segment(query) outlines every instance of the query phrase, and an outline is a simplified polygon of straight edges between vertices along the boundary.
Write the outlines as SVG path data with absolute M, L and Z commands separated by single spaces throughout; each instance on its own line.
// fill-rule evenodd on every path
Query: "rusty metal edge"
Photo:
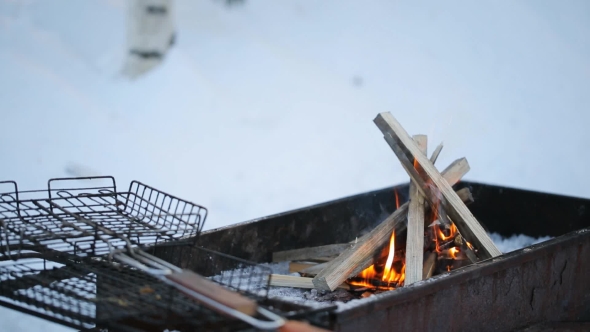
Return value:
M 356 306 L 344 307 L 333 312 L 331 318 L 333 324 L 344 324 L 348 321 L 364 316 L 368 313 L 386 309 L 405 303 L 411 302 L 451 286 L 455 286 L 488 275 L 511 268 L 553 253 L 565 247 L 570 247 L 590 240 L 590 227 L 565 234 L 559 237 L 505 254 L 501 256 L 483 261 L 419 282 L 407 287 L 403 287 L 391 292 L 374 295 L 370 300 Z

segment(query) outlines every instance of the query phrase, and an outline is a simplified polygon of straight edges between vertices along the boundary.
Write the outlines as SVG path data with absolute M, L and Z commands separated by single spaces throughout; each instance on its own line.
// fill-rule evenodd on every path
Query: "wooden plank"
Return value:
M 458 183 L 465 174 L 469 172 L 470 168 L 469 164 L 466 158 L 462 157 L 454 161 L 441 173 L 445 173 L 445 179 L 449 183 Z
M 273 254 L 273 262 L 292 261 L 302 260 L 317 259 L 321 259 L 332 256 L 337 256 L 352 245 L 351 243 L 347 243 L 343 244 L 333 244 L 321 246 L 304 248 L 283 251 L 275 252 Z
M 347 279 L 356 276 L 362 271 L 373 264 L 373 257 L 390 239 L 391 233 L 394 229 L 398 232 L 406 227 L 405 222 L 407 215 L 409 205 L 407 202 L 402 205 L 387 218 L 377 226 L 373 230 L 362 237 L 355 243 L 336 258 L 327 264 L 326 268 L 313 278 L 313 282 L 316 288 L 320 290 L 333 290 Z M 463 190 L 466 199 L 472 198 L 468 190 Z M 446 171 L 454 173 L 454 168 Z M 443 173 L 442 177 L 446 178 L 446 173 Z M 451 181 L 451 185 L 456 184 Z
M 422 279 L 426 279 L 431 277 L 433 274 L 436 267 L 437 256 L 437 252 L 429 252 L 426 257 L 424 261 Z
M 314 266 L 319 265 L 319 263 L 309 262 L 290 262 L 289 265 L 289 273 L 297 273 L 301 271 Z
M 255 315 L 257 311 L 257 303 L 252 300 L 226 288 L 189 270 L 184 270 L 181 272 L 167 275 L 166 278 L 191 290 L 226 306 L 251 316 Z M 194 299 L 213 310 L 217 310 L 215 307 L 211 306 L 204 302 L 202 302 L 197 298 Z
M 318 257 L 309 259 L 309 261 L 319 263 L 329 262 L 339 256 L 337 255 L 332 255 L 334 256 L 322 257 Z
M 327 266 L 329 262 L 323 262 L 325 263 L 318 264 L 307 268 L 300 271 L 301 274 L 307 276 L 314 276 L 318 274 L 320 272 Z
M 415 282 L 422 280 L 423 268 L 424 240 L 425 199 L 417 188 L 415 182 L 411 180 L 409 189 L 410 197 L 408 215 L 406 250 L 406 266 L 405 273 L 406 273 L 404 285 L 409 285 Z M 427 137 L 424 135 L 415 135 L 413 138 L 420 150 L 422 154 L 426 156 L 427 152 Z
M 311 278 L 307 277 L 290 276 L 286 275 L 272 274 L 270 276 L 270 286 L 284 287 L 303 288 L 311 289 L 314 288 L 314 285 Z M 350 289 L 349 285 L 345 283 L 339 285 L 335 288 Z
M 467 243 L 463 238 L 459 231 L 458 230 L 455 236 L 454 243 L 456 246 L 460 247 L 462 251 L 463 251 L 470 261 L 472 263 L 474 263 L 478 261 L 478 259 L 474 251 L 469 247 Z
M 470 169 L 470 166 L 465 158 L 461 158 L 454 161 L 445 169 L 447 175 L 446 179 L 450 179 L 454 183 L 458 182 Z M 450 226 L 451 222 L 448 217 L 442 204 L 436 204 L 436 208 L 438 208 L 437 215 L 439 222 L 446 226 Z
M 386 244 L 390 237 L 392 232 L 399 223 L 403 224 L 406 218 L 409 205 L 408 203 L 404 203 L 387 218 L 370 232 L 359 239 L 356 245 L 345 251 L 338 257 L 327 265 L 326 268 L 313 278 L 313 283 L 318 290 L 333 290 L 347 279 L 358 274 L 373 263 L 373 256 L 382 246 Z
M 456 191 L 457 194 L 460 198 L 465 204 L 470 204 L 474 202 L 474 199 L 471 192 L 468 187 L 466 187 Z M 395 230 L 396 234 L 399 234 L 407 229 L 407 218 L 403 223 L 399 223 L 396 227 Z M 429 225 L 429 228 L 435 224 L 441 224 L 438 219 Z M 331 259 L 327 261 L 331 261 L 333 259 Z M 385 257 L 387 257 L 386 254 Z
M 443 143 L 441 142 L 435 149 L 432 155 L 431 156 L 430 161 L 434 164 L 435 164 L 443 148 Z
M 412 139 L 401 125 L 390 113 L 386 112 L 378 115 L 374 121 L 383 133 L 386 140 L 412 179 L 419 185 L 418 187 L 426 198 L 430 201 L 432 207 L 441 203 L 445 211 L 455 222 L 462 235 L 477 247 L 482 258 L 498 257 L 501 253 L 480 224 L 456 194 L 449 183 L 445 180 L 427 157 L 421 154 L 419 149 Z M 423 170 L 424 179 L 414 168 L 410 158 L 414 158 Z

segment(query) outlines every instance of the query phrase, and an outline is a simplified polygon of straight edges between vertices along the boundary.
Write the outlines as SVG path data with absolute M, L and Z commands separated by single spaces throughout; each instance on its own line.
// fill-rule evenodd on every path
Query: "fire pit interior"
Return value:
M 375 122 L 410 177 L 409 200 L 401 205 L 399 195 L 394 191 L 396 209 L 379 224 L 362 236 L 344 243 L 273 253 L 273 262 L 290 262 L 289 272 L 300 273 L 289 276 L 274 274 L 271 279 L 271 285 L 301 288 L 312 288 L 318 291 L 326 291 L 347 290 L 356 297 L 368 297 L 373 294 L 393 290 L 488 258 L 499 257 L 501 253 L 479 222 L 471 213 L 465 204 L 474 200 L 468 188 L 463 188 L 456 192 L 452 187 L 470 170 L 466 158 L 457 159 L 440 173 L 434 165 L 443 147 L 442 143 L 435 149 L 430 158 L 426 157 L 428 141 L 426 135 L 415 135 L 412 139 L 391 114 L 383 113 L 377 116 Z M 343 300 L 347 296 L 336 296 L 335 299 Z
M 238 257 L 266 264 L 275 270 L 270 282 L 277 289 L 276 296 L 310 305 L 339 304 L 325 319 L 332 329 L 358 331 L 368 324 L 379 330 L 392 330 L 391 320 L 400 330 L 439 330 L 441 326 L 453 330 L 497 330 L 521 328 L 544 322 L 577 321 L 590 320 L 590 228 L 589 200 L 458 180 L 470 169 L 464 158 L 459 159 L 440 172 L 433 166 L 440 149 L 427 158 L 419 135 L 410 138 L 401 127 L 383 125 L 377 118 L 377 123 L 410 177 L 411 183 L 366 193 L 206 232 L 202 236 L 201 245 Z M 201 261 L 191 258 L 191 248 L 157 248 L 156 255 L 185 267 L 199 266 Z M 517 235 L 546 241 L 503 254 L 492 239 Z M 505 318 L 499 322 L 494 319 L 498 314 Z
M 413 285 L 348 302 L 320 319 L 326 327 L 341 331 L 357 331 L 368 324 L 382 330 L 391 330 L 390 320 L 395 320 L 397 329 L 433 331 L 447 325 L 449 330 L 507 330 L 526 327 L 545 322 L 576 321 L 590 321 L 590 287 L 587 282 L 590 275 L 590 200 L 466 181 L 456 184 L 455 189 L 469 188 L 475 200 L 468 207 L 490 234 L 507 238 L 520 234 L 535 238 L 552 238 L 544 242 L 507 253 L 498 258 L 485 260 L 460 269 L 452 270 Z M 402 205 L 409 197 L 409 184 L 403 184 L 332 201 L 205 232 L 201 236 L 202 245 L 246 259 L 273 266 L 273 254 L 285 251 L 346 243 L 351 239 L 362 235 L 365 229 L 373 227 L 375 222 L 396 209 L 395 196 Z M 201 257 L 191 255 L 193 248 L 179 247 L 157 248 L 156 255 L 185 267 L 202 266 Z M 303 293 L 312 294 L 313 289 L 296 289 Z M 326 305 L 340 299 L 327 297 Z M 502 315 L 502 321 L 494 320 L 498 315 Z M 279 263 L 287 266 L 283 268 L 288 272 L 289 264 Z M 492 325 L 485 325 L 490 321 L 497 322 Z M 231 269 L 232 265 L 218 268 Z M 325 294 L 342 293 L 338 291 Z

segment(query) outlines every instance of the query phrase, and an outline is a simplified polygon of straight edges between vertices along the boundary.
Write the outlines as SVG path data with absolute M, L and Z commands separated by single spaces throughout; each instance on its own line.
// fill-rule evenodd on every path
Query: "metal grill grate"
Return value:
M 195 244 L 202 229 L 207 213 L 205 208 L 162 192 L 136 181 L 131 183 L 127 192 L 117 192 L 114 177 L 82 178 L 53 179 L 49 181 L 45 198 L 27 196 L 39 196 L 44 191 L 19 191 L 15 181 L 0 182 L 0 187 L 12 186 L 12 190 L 0 194 L 0 225 L 3 229 L 3 239 L 5 254 L 10 255 L 15 251 L 27 249 L 63 252 L 83 257 L 94 257 L 107 254 L 112 249 L 125 248 L 128 239 L 133 246 L 164 245 L 174 240 L 177 246 L 179 241 Z M 107 185 L 77 188 L 70 187 L 73 181 L 108 182 Z
M 213 329 L 220 327 L 245 328 L 245 324 L 239 321 L 230 319 L 206 308 L 179 292 L 175 288 L 165 284 L 153 277 L 124 265 L 115 264 L 99 259 L 87 260 L 82 264 L 72 261 L 62 264 L 41 259 L 28 259 L 4 262 L 0 268 L 0 304 L 75 328 L 82 329 L 95 327 L 108 328 L 115 330 L 132 330 L 140 326 L 150 326 L 150 331 L 161 326 L 161 330 L 174 328 L 182 330 L 200 328 Z M 250 272 L 262 278 L 271 272 L 253 266 Z M 264 291 L 256 294 L 246 294 L 259 300 L 263 300 Z
M 309 308 L 281 303 L 268 298 L 270 269 L 214 251 L 195 246 L 207 215 L 205 208 L 162 192 L 136 181 L 131 182 L 128 191 L 119 192 L 113 177 L 51 179 L 45 191 L 20 191 L 15 181 L 0 182 L 0 304 L 27 313 L 79 329 L 109 329 L 118 331 L 159 330 L 232 330 L 248 328 L 242 321 L 215 312 L 179 291 L 177 287 L 164 282 L 157 276 L 115 258 L 122 253 L 132 254 L 138 250 L 154 250 L 158 247 L 172 245 L 192 245 L 191 256 L 202 263 L 193 270 L 213 281 L 252 299 L 261 305 L 285 316 L 304 313 Z M 74 186 L 75 182 L 84 182 L 82 187 Z

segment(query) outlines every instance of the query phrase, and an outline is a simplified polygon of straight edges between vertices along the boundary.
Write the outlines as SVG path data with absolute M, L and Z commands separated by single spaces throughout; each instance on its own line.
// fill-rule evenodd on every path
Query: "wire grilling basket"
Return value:
M 2 305 L 78 329 L 89 328 L 98 326 L 116 331 L 162 331 L 166 329 L 187 330 L 229 330 L 244 329 L 246 325 L 239 320 L 231 319 L 205 306 L 155 277 L 124 264 L 114 264 L 103 259 L 94 259 L 81 262 L 69 261 L 56 262 L 42 259 L 26 258 L 0 266 L 0 301 Z M 258 266 L 242 263 L 242 274 L 247 274 L 250 282 L 259 282 L 264 280 L 270 272 Z M 264 300 L 265 284 L 260 282 L 261 286 L 258 292 L 244 293 L 249 297 L 258 300 Z M 248 289 L 244 284 L 237 288 L 234 282 L 233 290 Z
M 195 244 L 203 227 L 207 212 L 205 208 L 162 192 L 136 181 L 131 182 L 128 191 L 118 192 L 114 177 L 96 177 L 84 179 L 78 178 L 55 179 L 49 180 L 45 198 L 37 197 L 45 191 L 19 191 L 15 181 L 0 182 L 0 186 L 11 187 L 11 191 L 0 194 L 0 215 L 5 233 L 14 235 L 6 239 L 9 246 L 33 246 L 50 251 L 57 251 L 76 255 L 82 257 L 94 257 L 108 254 L 111 249 L 120 249 L 127 246 L 128 242 L 112 234 L 123 235 L 133 246 L 164 245 L 174 240 L 176 245 L 183 241 L 189 244 Z M 71 188 L 73 181 L 93 182 L 94 187 Z M 90 232 L 96 233 L 89 237 Z
M 104 328 L 126 331 L 196 330 L 234 330 L 252 326 L 265 329 L 276 328 L 284 322 L 281 317 L 259 305 L 274 306 L 275 312 L 284 314 L 284 304 L 267 300 L 270 270 L 243 260 L 195 246 L 197 255 L 206 255 L 215 261 L 230 260 L 231 271 L 210 270 L 194 271 L 210 277 L 205 279 L 192 271 L 184 270 L 150 255 L 145 251 L 156 246 L 196 244 L 207 214 L 205 208 L 167 194 L 136 181 L 131 182 L 128 191 L 118 191 L 113 177 L 55 179 L 49 180 L 47 191 L 19 191 L 15 181 L 0 181 L 0 304 L 68 326 L 81 329 Z M 93 183 L 91 187 L 76 188 L 72 184 L 78 181 Z M 304 307 L 290 305 L 288 309 L 291 313 L 305 311 Z

